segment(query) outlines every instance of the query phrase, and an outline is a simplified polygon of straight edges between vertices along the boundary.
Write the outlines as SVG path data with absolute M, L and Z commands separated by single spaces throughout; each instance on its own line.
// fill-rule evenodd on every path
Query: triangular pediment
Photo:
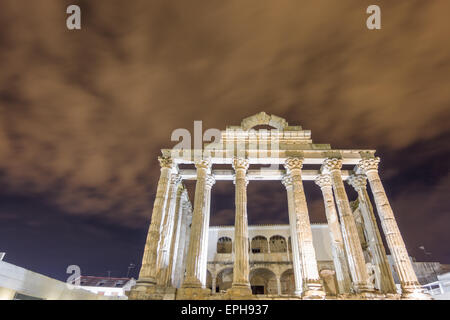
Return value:
M 248 130 L 254 127 L 261 125 L 267 125 L 275 128 L 279 130 L 284 130 L 287 126 L 288 128 L 288 122 L 283 118 L 273 115 L 269 115 L 265 112 L 261 112 L 246 118 L 242 120 L 241 124 L 241 128 L 244 130 Z

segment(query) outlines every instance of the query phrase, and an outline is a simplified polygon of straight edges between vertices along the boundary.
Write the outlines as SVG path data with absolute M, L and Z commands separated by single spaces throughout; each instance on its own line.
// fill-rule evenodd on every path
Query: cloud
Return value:
M 65 11 L 68 1 L 27 1 L 3 0 L 0 15 L 0 162 L 4 192 L 15 194 L 38 194 L 67 213 L 81 215 L 99 215 L 118 224 L 138 226 L 149 218 L 159 172 L 157 159 L 160 147 L 171 147 L 170 134 L 176 128 L 192 129 L 194 120 L 204 120 L 204 129 L 212 127 L 224 129 L 226 125 L 239 124 L 242 118 L 263 110 L 284 117 L 290 122 L 312 130 L 314 141 L 342 148 L 371 147 L 396 152 L 421 141 L 430 141 L 448 133 L 450 72 L 447 13 L 450 9 L 449 1 L 379 1 L 382 11 L 382 31 L 368 31 L 365 26 L 366 1 L 264 2 L 259 1 L 210 3 L 195 1 L 173 4 L 162 1 L 133 1 L 124 5 L 123 1 L 78 1 L 82 10 L 82 31 L 68 31 L 65 27 Z M 286 200 L 280 191 L 271 198 L 260 196 L 254 199 L 265 204 L 258 208 L 249 206 L 249 212 L 264 209 L 260 222 L 277 217 L 277 204 Z M 230 212 L 222 211 L 224 218 Z

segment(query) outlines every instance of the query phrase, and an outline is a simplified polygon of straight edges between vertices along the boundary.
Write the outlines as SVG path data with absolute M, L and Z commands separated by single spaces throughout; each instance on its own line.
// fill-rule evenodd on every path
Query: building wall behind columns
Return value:
M 327 224 L 316 224 L 312 223 L 311 227 L 313 235 L 313 242 L 316 254 L 317 261 L 332 261 L 331 240 Z M 214 261 L 218 259 L 217 252 L 217 240 L 221 237 L 230 237 L 234 243 L 234 226 L 211 226 L 209 231 L 208 254 L 208 261 Z M 287 241 L 290 235 L 289 224 L 284 225 L 249 225 L 249 236 L 250 242 L 253 237 L 260 235 L 265 237 L 269 240 L 273 235 L 282 235 Z M 250 254 L 250 257 L 261 256 L 265 254 Z M 289 256 L 288 252 L 284 254 L 288 258 Z M 281 257 L 283 253 L 277 253 Z

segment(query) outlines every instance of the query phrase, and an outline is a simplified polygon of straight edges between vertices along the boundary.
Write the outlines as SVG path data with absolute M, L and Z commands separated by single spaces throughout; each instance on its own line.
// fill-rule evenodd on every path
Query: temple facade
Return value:
M 330 298 L 355 299 L 427 299 L 417 279 L 378 172 L 379 158 L 375 156 L 375 150 L 333 150 L 329 144 L 313 144 L 310 131 L 298 126 L 290 126 L 285 119 L 262 112 L 242 120 L 240 126 L 228 126 L 214 142 L 198 149 L 163 149 L 159 158 L 161 170 L 138 282 L 129 294 L 129 299 L 254 299 L 262 296 L 288 299 L 323 299 Z M 247 217 L 247 185 L 259 180 L 277 180 L 285 186 L 289 218 L 289 225 L 279 227 L 273 235 L 270 226 L 249 227 Z M 214 184 L 218 180 L 233 180 L 235 188 L 235 226 L 228 228 L 210 227 L 210 202 Z M 311 225 L 303 183 L 314 183 L 322 192 L 327 220 L 327 225 Z M 383 234 L 386 240 L 400 284 L 401 290 L 397 292 L 382 239 Z M 194 203 L 190 203 L 184 180 L 196 180 Z M 347 197 L 344 182 L 354 188 L 358 195 L 357 201 L 351 203 Z M 381 222 L 381 230 L 377 227 L 376 214 Z M 374 205 L 372 205 L 369 192 L 373 195 Z

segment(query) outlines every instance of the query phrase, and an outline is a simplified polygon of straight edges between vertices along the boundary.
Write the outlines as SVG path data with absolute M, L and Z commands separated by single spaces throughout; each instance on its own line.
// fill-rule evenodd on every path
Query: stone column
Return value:
M 282 293 L 281 286 L 281 281 L 280 276 L 276 276 L 277 286 L 277 293 L 280 297 Z
M 207 279 L 207 265 L 208 243 L 209 233 L 210 213 L 211 189 L 215 182 L 215 178 L 211 175 L 208 175 L 206 179 L 205 196 L 206 200 L 204 219 L 202 237 L 200 253 L 201 259 L 201 279 L 202 287 L 205 288 Z
M 210 160 L 197 160 L 195 164 L 197 171 L 197 179 L 195 192 L 194 209 L 192 220 L 191 230 L 186 265 L 186 273 L 182 288 L 195 288 L 202 289 L 201 274 L 202 270 L 201 265 L 201 252 L 203 235 L 205 228 L 204 229 L 205 217 L 205 209 L 207 204 L 206 193 L 206 180 L 211 168 L 211 164 Z M 191 293 L 186 291 L 187 295 Z
M 326 215 L 332 243 L 332 251 L 339 293 L 344 294 L 350 293 L 351 289 L 351 282 L 348 265 L 346 257 L 344 243 L 341 231 L 341 227 L 339 222 L 333 195 L 332 184 L 330 175 L 325 175 L 323 174 L 318 176 L 315 182 L 321 189 L 323 196 Z
M 178 255 L 178 250 L 180 235 L 181 232 L 183 215 L 182 196 L 185 191 L 184 187 L 180 184 L 177 189 L 177 193 L 175 210 L 173 220 L 173 228 L 170 245 L 169 257 L 169 261 L 167 271 L 164 276 L 163 281 L 163 286 L 168 287 L 170 286 L 175 287 L 173 284 L 173 272 L 176 267 Z
M 376 205 L 377 210 L 386 239 L 389 248 L 393 259 L 395 268 L 398 274 L 401 283 L 402 293 L 405 297 L 422 298 L 426 298 L 416 276 L 405 245 L 389 202 L 380 178 L 378 172 L 378 165 L 381 159 L 377 158 L 364 159 L 359 162 L 357 169 L 358 172 L 365 173 L 369 181 Z
M 161 167 L 161 171 L 152 213 L 152 217 L 146 242 L 143 256 L 142 265 L 137 283 L 137 285 L 152 285 L 156 284 L 156 265 L 158 245 L 160 237 L 161 224 L 165 207 L 165 202 L 168 192 L 169 180 L 173 165 L 172 159 L 168 158 L 160 157 L 158 158 Z
M 174 231 L 177 203 L 179 203 L 179 198 L 177 197 L 179 184 L 181 180 L 180 176 L 177 174 L 172 174 L 170 180 L 168 195 L 165 210 L 164 222 L 162 227 L 157 259 L 157 284 L 160 286 L 167 286 L 169 277 L 169 268 L 171 244 Z
M 368 245 L 372 255 L 372 263 L 375 269 L 375 277 L 377 286 L 382 293 L 396 293 L 396 288 L 381 236 L 369 197 L 366 188 L 366 176 L 361 174 L 352 175 L 347 181 L 355 190 L 358 194 L 359 203 L 363 220 L 365 232 L 367 237 Z
M 176 254 L 175 265 L 172 272 L 172 287 L 180 287 L 182 279 L 184 278 L 184 270 L 183 263 L 186 249 L 185 248 L 186 242 L 187 244 L 186 238 L 188 231 L 189 226 L 188 223 L 188 213 L 191 209 L 191 205 L 188 197 L 187 190 L 184 188 L 181 195 L 181 210 L 179 234 L 178 243 Z
M 303 280 L 301 259 L 301 255 L 299 246 L 299 242 L 297 234 L 297 221 L 295 209 L 294 200 L 292 178 L 291 176 L 285 175 L 282 180 L 282 183 L 285 187 L 287 192 L 288 208 L 290 230 L 291 238 L 292 258 L 294 277 L 295 295 L 301 296 L 303 289 Z
M 186 229 L 185 242 L 181 269 L 180 280 L 180 287 L 183 282 L 186 274 L 186 267 L 188 256 L 188 252 L 190 240 L 191 228 L 192 224 L 193 208 L 190 202 L 189 201 L 187 206 L 186 225 Z
M 248 182 L 246 172 L 249 166 L 249 162 L 247 159 L 239 158 L 234 158 L 232 163 L 235 171 L 235 205 L 236 209 L 235 214 L 235 226 L 234 249 L 234 255 L 233 278 L 231 293 L 238 296 L 247 296 L 252 294 L 249 279 L 249 248 L 248 231 L 247 208 L 247 200 L 246 189 Z
M 360 242 L 356 225 L 344 186 L 340 170 L 342 166 L 342 160 L 334 158 L 325 160 L 321 169 L 323 173 L 330 174 L 342 226 L 342 232 L 348 260 L 349 267 L 353 282 L 353 288 L 357 293 L 372 292 L 373 290 L 373 286 L 370 282 L 365 262 L 364 256 Z
M 212 290 L 212 294 L 216 294 L 216 279 L 217 275 L 213 274 L 211 274 L 212 285 L 211 292 Z
M 296 234 L 298 246 L 300 254 L 300 261 L 303 278 L 303 290 L 302 295 L 306 298 L 323 298 L 325 295 L 318 272 L 317 262 L 315 252 L 307 204 L 302 181 L 302 173 L 303 159 L 292 157 L 285 160 L 286 175 L 292 179 L 293 201 L 293 209 L 295 214 L 292 214 L 292 219 L 290 219 L 290 224 L 295 223 L 296 229 L 294 234 Z M 292 244 L 296 241 L 291 233 L 291 240 Z

